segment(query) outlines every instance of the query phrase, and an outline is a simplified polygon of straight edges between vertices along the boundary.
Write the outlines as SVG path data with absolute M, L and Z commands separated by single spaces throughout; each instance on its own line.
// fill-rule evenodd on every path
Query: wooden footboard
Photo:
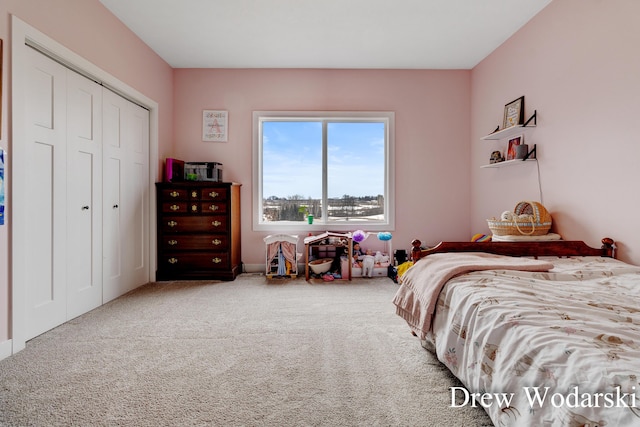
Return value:
M 412 246 L 411 257 L 414 262 L 430 254 L 444 252 L 486 252 L 500 255 L 517 256 L 528 256 L 532 257 L 545 256 L 601 256 L 615 258 L 615 243 L 613 239 L 607 237 L 602 239 L 602 244 L 601 248 L 592 248 L 582 241 L 566 241 L 562 240 L 554 241 L 522 242 L 450 242 L 444 241 L 432 248 L 426 249 L 420 249 L 421 241 L 416 239 L 411 242 Z

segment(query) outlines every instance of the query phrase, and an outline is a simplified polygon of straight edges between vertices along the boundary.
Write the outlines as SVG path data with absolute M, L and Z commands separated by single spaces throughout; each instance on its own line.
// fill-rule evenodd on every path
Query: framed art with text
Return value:
M 203 110 L 203 135 L 202 137 L 203 141 L 223 142 L 227 142 L 228 134 L 228 111 L 218 110 Z
M 517 125 L 523 124 L 524 120 L 524 95 L 505 105 L 504 111 L 503 128 L 504 129 Z

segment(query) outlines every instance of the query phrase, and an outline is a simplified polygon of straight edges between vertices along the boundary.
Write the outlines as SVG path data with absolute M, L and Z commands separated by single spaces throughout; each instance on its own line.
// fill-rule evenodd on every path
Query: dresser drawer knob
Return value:
M 167 223 L 169 227 L 174 227 L 179 224 L 177 222 L 172 220 L 173 221 L 170 221 Z
M 217 227 L 219 227 L 222 223 L 219 221 L 215 220 L 211 222 L 212 226 Z
M 174 246 L 178 244 L 178 241 L 176 240 L 169 240 L 168 243 L 169 245 Z
M 198 210 L 198 205 L 196 204 L 192 204 L 191 207 L 191 211 L 193 212 L 197 212 Z
M 191 196 L 193 198 L 197 198 L 198 196 L 198 195 L 197 191 L 193 190 L 195 191 L 192 191 Z
M 211 198 L 215 198 L 219 196 L 219 193 L 218 193 L 214 191 L 213 191 L 209 193 L 209 195 Z
M 215 205 L 216 204 L 212 204 L 212 206 L 211 204 L 209 208 L 211 211 L 215 211 L 219 209 L 219 206 Z
M 179 210 L 180 208 L 180 206 L 178 205 L 174 205 L 176 204 L 170 206 L 170 210 L 175 211 Z
M 211 243 L 216 246 L 221 244 L 222 242 L 222 241 L 218 239 L 213 239 Z
M 175 198 L 180 196 L 180 193 L 179 192 L 174 190 L 169 193 L 169 196 Z
M 218 264 L 222 262 L 222 259 L 221 259 L 217 257 L 215 258 L 213 258 L 212 261 L 213 263 Z
M 174 257 L 170 258 L 169 257 L 168 262 L 171 264 L 175 264 L 179 261 L 178 260 L 177 258 L 172 258 Z

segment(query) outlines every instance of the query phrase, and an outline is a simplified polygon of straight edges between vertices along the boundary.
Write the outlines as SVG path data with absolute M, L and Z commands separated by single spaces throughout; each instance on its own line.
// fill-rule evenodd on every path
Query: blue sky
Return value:
M 263 122 L 263 197 L 289 197 L 295 195 L 319 199 L 322 195 L 322 122 Z M 346 194 L 353 196 L 376 196 L 384 193 L 384 123 L 352 123 L 336 122 L 328 124 L 328 161 L 329 179 L 328 183 L 329 197 L 341 197 Z

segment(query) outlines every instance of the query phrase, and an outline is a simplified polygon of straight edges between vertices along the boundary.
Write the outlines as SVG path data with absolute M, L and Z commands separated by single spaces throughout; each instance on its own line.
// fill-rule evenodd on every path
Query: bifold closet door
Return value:
M 103 217 L 103 269 L 103 302 L 109 301 L 135 288 L 148 282 L 150 277 L 148 261 L 149 257 L 148 191 L 149 161 L 149 111 L 104 88 L 103 90 L 103 151 L 104 167 L 103 192 L 104 196 Z
M 27 48 L 27 93 L 25 102 L 26 124 L 26 145 L 20 148 L 20 172 L 15 174 L 24 182 L 14 200 L 16 223 L 23 223 L 15 237 L 26 261 L 16 264 L 16 274 L 25 290 L 25 337 L 30 339 L 131 290 L 149 281 L 149 111 L 129 101 L 34 50 Z
M 24 155 L 28 162 L 28 172 L 22 174 L 27 180 L 20 210 L 16 215 L 25 215 L 26 235 L 23 242 L 29 259 L 24 271 L 27 300 L 26 315 L 26 339 L 34 337 L 102 304 L 102 87 L 33 50 L 28 49 L 29 60 L 26 111 L 27 145 Z
M 25 146 L 20 148 L 25 161 L 22 167 L 28 167 L 28 171 L 18 171 L 24 182 L 16 199 L 15 221 L 23 221 L 25 225 L 19 228 L 24 231 L 24 235 L 14 237 L 19 239 L 24 248 L 25 262 L 18 267 L 24 283 L 14 283 L 14 286 L 24 286 L 26 298 L 25 317 L 25 332 L 28 340 L 66 321 L 67 317 L 67 254 L 66 235 L 67 185 L 66 172 L 67 150 L 66 84 L 67 68 L 30 49 L 26 49 L 29 67 L 26 71 L 28 83 L 25 104 L 26 116 L 25 131 L 26 137 Z
M 67 319 L 73 318 L 101 305 L 103 296 L 102 273 L 102 87 L 94 82 L 70 70 L 67 73 L 67 203 Z

